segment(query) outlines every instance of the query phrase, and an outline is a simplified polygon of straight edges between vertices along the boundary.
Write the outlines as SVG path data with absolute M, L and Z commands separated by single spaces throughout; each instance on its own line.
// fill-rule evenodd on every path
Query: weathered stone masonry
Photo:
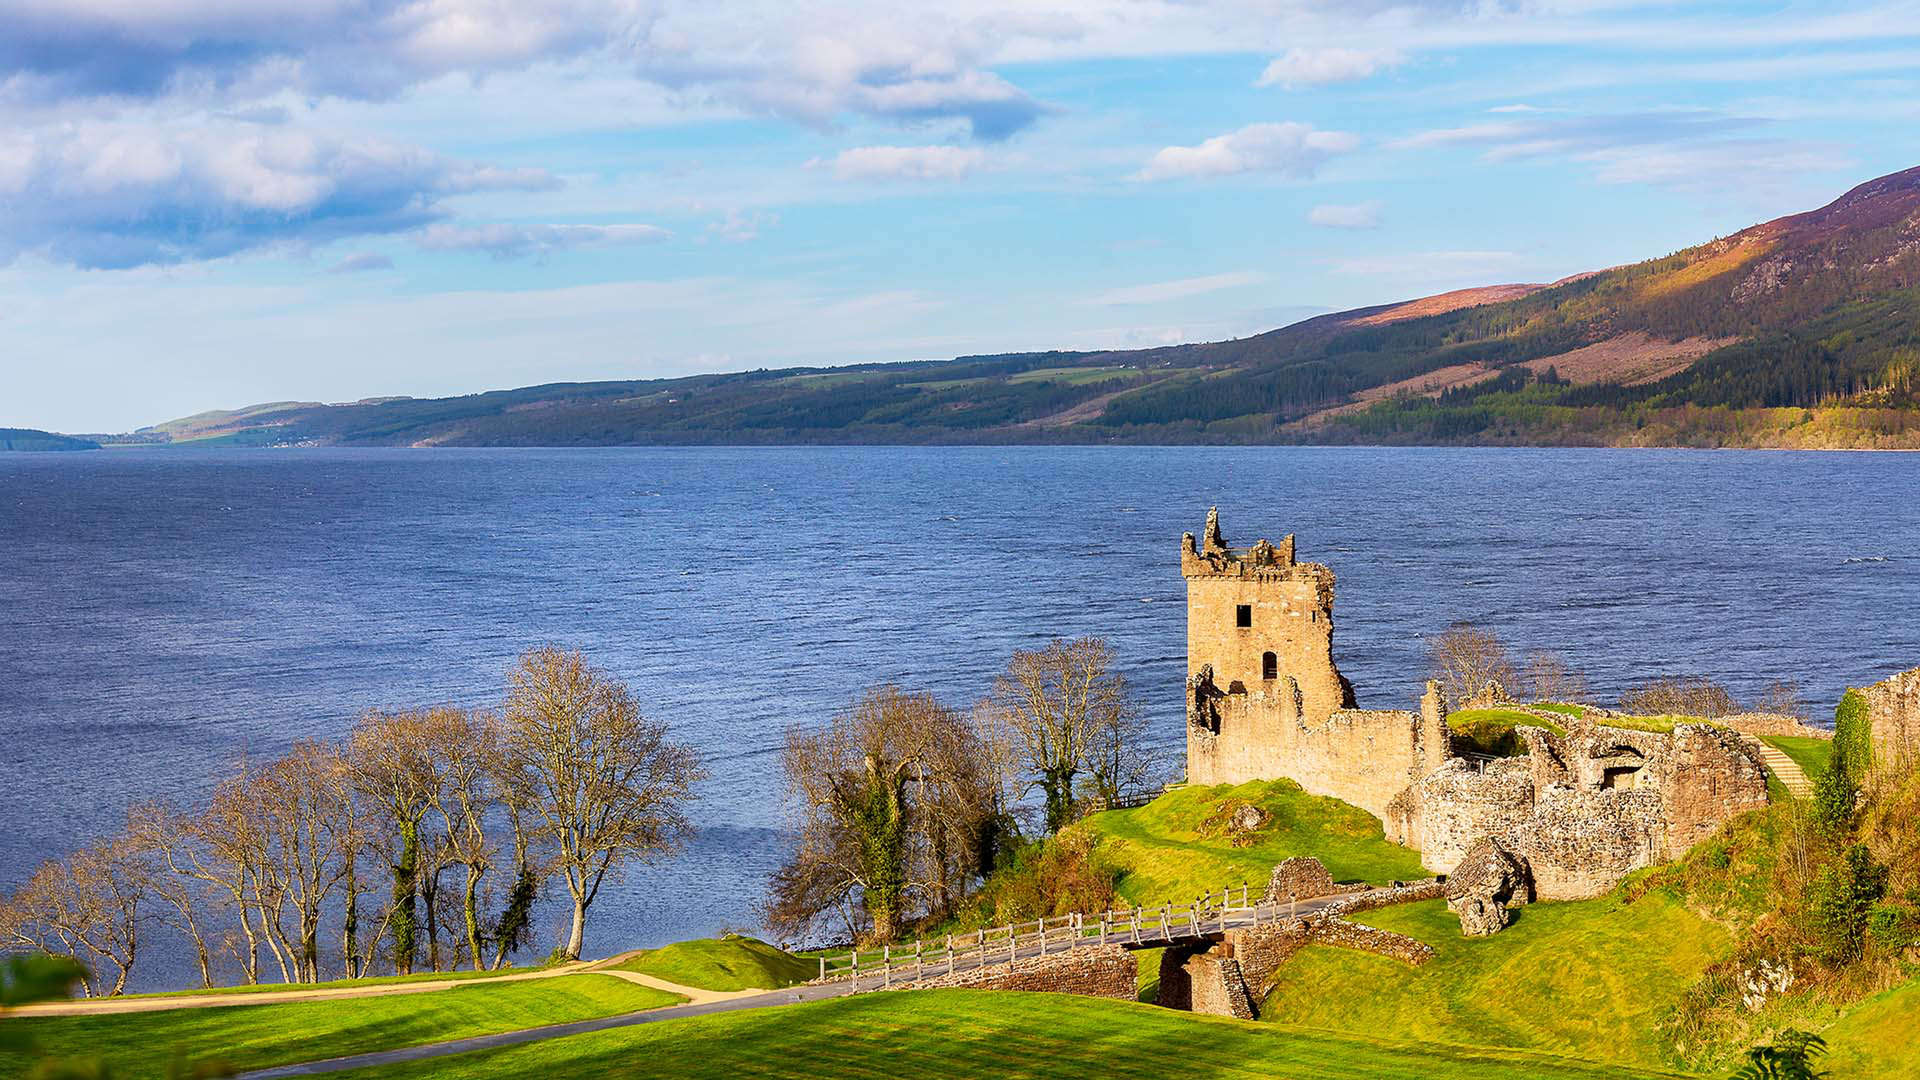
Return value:
M 1188 781 L 1199 785 L 1288 777 L 1310 792 L 1339 798 L 1381 817 L 1390 838 L 1419 850 L 1428 870 L 1449 873 L 1476 840 L 1495 838 L 1530 868 L 1533 889 L 1543 899 L 1582 898 L 1604 892 L 1634 868 L 1675 857 L 1735 814 L 1765 803 L 1765 772 L 1751 740 L 1717 726 L 1681 725 L 1668 734 L 1623 730 L 1574 720 L 1566 737 L 1540 727 L 1521 727 L 1529 755 L 1487 763 L 1455 757 L 1442 694 L 1429 682 L 1419 711 L 1357 709 L 1351 684 L 1339 673 L 1332 654 L 1334 575 L 1325 565 L 1296 562 L 1294 537 L 1235 551 L 1224 542 L 1216 510 L 1209 513 L 1203 538 L 1182 536 L 1181 567 L 1189 597 L 1187 709 Z M 1880 694 L 1902 742 L 1920 753 L 1920 670 L 1906 685 Z
M 1334 574 L 1325 565 L 1295 562 L 1293 536 L 1276 545 L 1263 540 L 1243 552 L 1230 549 L 1221 537 L 1216 510 L 1209 514 L 1203 544 L 1187 533 L 1182 540 L 1182 564 L 1189 600 L 1188 781 L 1197 784 L 1233 783 L 1287 776 L 1310 792 L 1342 798 L 1382 817 L 1394 795 L 1447 757 L 1449 739 L 1438 713 L 1356 709 L 1351 686 L 1338 670 L 1332 656 Z
M 1046 956 L 1023 957 L 1012 962 L 935 976 L 904 984 L 901 988 L 964 988 L 1050 992 L 1135 1000 L 1138 993 L 1138 965 L 1134 954 L 1118 945 L 1076 948 Z
M 1903 769 L 1920 757 L 1920 667 L 1898 674 L 1864 689 L 1871 725 L 1871 740 L 1876 767 L 1897 770 Z

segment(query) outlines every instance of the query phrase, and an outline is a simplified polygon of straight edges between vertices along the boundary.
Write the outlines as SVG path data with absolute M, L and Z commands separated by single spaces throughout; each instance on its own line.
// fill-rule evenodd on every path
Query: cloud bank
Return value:
M 1290 179 L 1310 179 L 1329 158 L 1357 149 L 1360 139 L 1345 132 L 1319 130 L 1304 122 L 1256 123 L 1232 132 L 1210 138 L 1196 146 L 1170 146 L 1159 151 L 1136 176 L 1143 180 L 1222 177 L 1245 173 L 1267 173 Z

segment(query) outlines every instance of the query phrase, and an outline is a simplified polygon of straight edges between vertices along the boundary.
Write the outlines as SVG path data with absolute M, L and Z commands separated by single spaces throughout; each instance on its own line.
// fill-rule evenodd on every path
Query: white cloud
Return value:
M 1171 146 L 1158 151 L 1136 178 L 1146 180 L 1225 176 L 1250 172 L 1272 173 L 1292 179 L 1310 178 L 1328 158 L 1354 150 L 1361 140 L 1345 132 L 1319 130 L 1303 122 L 1255 123 L 1230 133 L 1210 138 L 1197 146 Z
M 421 248 L 442 251 L 478 251 L 503 259 L 546 255 L 556 251 L 578 248 L 651 243 L 667 239 L 671 234 L 665 229 L 645 224 L 589 225 L 519 225 L 501 224 L 466 226 L 440 224 L 427 227 L 415 240 Z
M 979 148 L 947 146 L 908 147 L 904 146 L 869 146 L 848 149 L 837 155 L 831 163 L 835 176 L 843 180 L 949 180 L 961 178 L 979 169 L 987 158 Z
M 169 127 L 123 124 L 85 124 L 0 135 L 0 263 L 27 251 L 86 268 L 115 268 L 206 259 L 276 245 L 324 243 L 337 238 L 417 229 L 444 216 L 446 197 L 484 191 L 550 189 L 557 181 L 541 170 L 505 169 L 454 161 L 415 147 L 248 124 L 207 123 Z
M 1257 284 L 1266 279 L 1264 274 L 1249 271 L 1223 273 L 1113 289 L 1088 298 L 1086 303 L 1099 306 L 1127 306 L 1157 303 Z
M 1795 177 L 1846 165 L 1845 149 L 1810 141 L 1759 136 L 1770 120 L 1703 109 L 1667 109 L 1639 113 L 1554 115 L 1536 109 L 1497 121 L 1420 133 L 1398 144 L 1411 150 L 1444 147 L 1477 148 L 1488 162 L 1560 158 L 1593 166 L 1595 179 L 1603 183 L 1651 183 L 1682 190 L 1726 190 L 1732 183 L 1749 190 L 1789 186 Z
M 1256 85 L 1263 87 L 1277 85 L 1287 89 L 1316 86 L 1363 79 L 1402 63 L 1405 58 L 1395 49 L 1358 49 L 1337 47 L 1295 47 L 1271 61 L 1256 80 Z
M 373 253 L 358 253 L 344 258 L 329 268 L 328 273 L 341 274 L 394 269 L 394 263 L 390 257 L 383 254 Z
M 1310 224 L 1321 227 L 1348 229 L 1369 229 L 1378 227 L 1381 219 L 1382 204 L 1376 200 L 1353 204 L 1319 204 L 1310 210 L 1306 218 Z

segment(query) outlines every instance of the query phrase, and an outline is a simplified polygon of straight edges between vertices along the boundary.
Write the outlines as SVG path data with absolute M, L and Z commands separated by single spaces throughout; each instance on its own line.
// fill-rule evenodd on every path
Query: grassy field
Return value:
M 1447 725 L 1454 737 L 1457 749 L 1497 756 L 1518 756 L 1526 753 L 1526 746 L 1515 733 L 1516 727 L 1527 726 L 1542 728 L 1556 734 L 1565 734 L 1564 728 L 1553 722 L 1531 714 L 1510 709 L 1480 708 L 1460 710 L 1447 715 Z
M 751 988 L 776 989 L 805 981 L 819 974 L 817 963 L 788 953 L 756 939 L 736 936 L 683 942 L 639 953 L 616 966 L 622 969 L 647 974 L 685 986 L 718 991 L 733 991 Z
M 1186 901 L 1211 889 L 1248 882 L 1257 890 L 1263 888 L 1272 867 L 1285 858 L 1302 854 L 1320 857 L 1336 880 L 1382 882 L 1426 877 L 1416 853 L 1387 841 L 1378 819 L 1342 801 L 1307 794 L 1291 780 L 1252 782 L 1236 786 L 1178 788 L 1142 808 L 1096 813 L 1075 826 L 1102 839 L 1102 850 L 1124 873 L 1119 883 L 1120 894 L 1129 904 L 1144 905 Z M 1248 846 L 1238 847 L 1224 829 L 1206 827 L 1232 799 L 1250 802 L 1265 811 L 1270 819 Z
M 1827 771 L 1831 757 L 1832 749 L 1832 740 L 1811 737 L 1763 736 L 1762 741 L 1782 751 L 1800 767 L 1811 782 Z
M 1920 980 L 1875 995 L 1850 1008 L 1841 1019 L 1821 1034 L 1829 1044 L 1830 1055 L 1823 1063 L 1833 1077 L 1848 1080 L 1908 1080 L 1916 1074 L 1914 1034 L 1920 1027 Z
M 343 979 L 313 984 L 267 983 L 126 995 L 130 998 L 164 998 L 241 995 L 339 989 L 440 981 L 468 981 L 494 978 L 536 970 L 530 967 L 511 967 L 493 971 L 475 971 L 465 970 L 434 972 L 421 972 L 405 975 L 379 976 L 356 979 Z
M 1134 372 L 1126 368 L 1113 368 L 1056 367 L 1030 370 L 1011 376 L 1009 381 L 1015 383 L 1051 381 L 1074 385 L 1086 385 L 1125 377 Z
M 1442 900 L 1384 909 L 1357 917 L 1361 922 L 1413 936 L 1435 947 L 1438 957 L 1419 969 L 1373 954 L 1325 947 L 1307 949 L 1277 973 L 1262 1016 L 1281 1025 L 1332 1029 L 1362 1034 L 1392 1032 L 1405 1038 L 1474 1041 L 1560 1053 L 1589 1060 L 1654 1066 L 1666 1059 L 1653 1031 L 1656 1019 L 1705 969 L 1731 952 L 1730 935 L 1664 895 L 1653 894 L 1627 906 L 1612 899 L 1528 906 L 1510 928 L 1489 938 L 1465 939 Z
M 192 1061 L 220 1060 L 240 1070 L 618 1014 L 674 1004 L 685 999 L 605 975 L 582 974 L 506 983 L 485 983 L 440 991 L 298 1003 L 227 1006 L 99 1016 L 14 1018 L 6 1021 L 10 1030 L 34 1039 L 46 1053 L 65 1058 L 99 1058 L 118 1080 L 163 1077 L 170 1057 L 177 1052 Z M 0 1076 L 23 1075 L 28 1064 L 20 1057 L 0 1054 Z
M 1625 1078 L 1663 1075 L 1525 1052 L 1446 1045 L 1416 1045 L 1327 1032 L 1286 1031 L 1267 1025 L 1184 1014 L 1139 1004 L 1052 995 L 949 990 L 866 995 L 809 1005 L 707 1016 L 591 1034 L 498 1051 L 347 1074 L 359 1080 L 539 1077 L 543 1080 L 610 1077 L 805 1078 L 993 1077 L 1008 1080 L 1098 1077 L 1116 1080 L 1275 1080 L 1542 1080 L 1546 1078 Z

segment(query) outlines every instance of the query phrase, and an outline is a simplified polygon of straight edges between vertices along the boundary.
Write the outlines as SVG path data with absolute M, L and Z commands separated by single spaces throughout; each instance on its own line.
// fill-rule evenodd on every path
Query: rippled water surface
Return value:
M 1365 707 L 1410 706 L 1424 674 L 1423 635 L 1461 617 L 1493 626 L 1517 646 L 1565 652 L 1606 699 L 1648 673 L 1705 673 L 1749 694 L 1788 677 L 1826 714 L 1842 689 L 1920 663 L 1920 455 L 1540 450 L 1049 448 L 156 451 L 0 456 L 0 885 L 17 884 L 42 856 L 111 829 L 129 801 L 162 794 L 192 803 L 235 753 L 271 754 L 298 737 L 339 734 L 366 707 L 493 701 L 517 652 L 548 640 L 576 646 L 621 676 L 710 761 L 695 847 L 674 863 L 640 872 L 598 902 L 588 944 L 600 953 L 752 924 L 751 906 L 782 848 L 776 744 L 787 725 L 819 722 L 866 685 L 892 679 L 969 704 L 1013 650 L 1057 635 L 1102 634 L 1114 641 L 1166 746 L 1179 743 L 1185 619 L 1176 544 L 1217 502 L 1231 543 L 1297 532 L 1301 558 L 1329 563 L 1339 575 L 1337 655 Z M 150 967 L 143 985 L 183 977 Z

